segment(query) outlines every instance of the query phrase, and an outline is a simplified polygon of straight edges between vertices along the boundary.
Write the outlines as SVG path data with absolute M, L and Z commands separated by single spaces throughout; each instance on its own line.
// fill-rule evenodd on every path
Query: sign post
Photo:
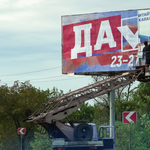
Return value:
M 131 123 L 136 123 L 137 121 L 137 113 L 134 111 L 130 111 L 132 112 L 123 112 L 123 123 L 125 124 L 129 123 L 129 133 L 131 133 L 131 127 Z M 131 134 L 129 136 L 129 150 L 131 150 Z
M 22 150 L 22 135 L 25 135 L 26 133 L 26 128 L 18 128 L 17 132 L 19 136 L 20 134 L 21 136 L 21 150 Z
M 21 150 L 22 150 L 22 133 L 21 135 Z
M 131 123 L 129 123 L 129 135 L 130 133 L 129 138 L 129 150 L 131 150 Z

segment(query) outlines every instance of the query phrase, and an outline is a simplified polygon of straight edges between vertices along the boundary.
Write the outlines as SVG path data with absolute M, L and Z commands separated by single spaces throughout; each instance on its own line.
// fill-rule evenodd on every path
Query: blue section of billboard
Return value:
M 121 19 L 134 17 L 137 16 L 137 10 L 129 10 L 127 11 L 118 11 L 114 12 L 116 11 L 112 12 L 107 12 L 101 13 L 97 13 L 99 16 L 99 18 L 104 18 L 114 16 L 121 15 Z

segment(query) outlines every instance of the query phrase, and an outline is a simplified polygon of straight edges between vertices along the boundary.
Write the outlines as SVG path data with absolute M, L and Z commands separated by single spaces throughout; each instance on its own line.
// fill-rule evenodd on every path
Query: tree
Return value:
M 119 126 L 117 122 L 116 134 L 116 138 L 117 150 L 126 149 L 128 149 L 128 144 L 129 140 L 127 140 L 130 134 L 131 138 L 131 149 L 141 150 L 141 149 L 145 150 L 150 149 L 150 145 L 149 141 L 150 135 L 149 136 L 150 128 L 150 109 L 149 111 L 150 103 L 150 92 L 149 94 L 150 86 L 150 82 L 146 82 L 148 83 L 141 83 L 139 84 L 137 89 L 131 92 L 131 93 L 129 96 L 129 101 L 121 101 L 121 103 L 115 107 L 119 110 L 119 108 L 120 110 L 122 105 L 122 109 L 126 108 L 127 111 L 137 111 L 138 115 L 138 121 L 134 124 L 131 125 L 131 132 L 129 132 L 129 128 L 128 125 L 123 125 L 120 121 L 120 125 Z M 121 146 L 124 145 L 124 147 Z
M 129 132 L 129 128 L 128 124 L 123 124 L 122 122 L 118 121 L 116 122 L 115 131 L 115 146 L 117 150 L 129 150 L 129 136 L 130 136 Z
M 25 127 L 27 132 L 26 131 L 26 135 L 23 136 L 23 149 L 28 148 L 29 142 L 33 140 L 34 136 L 34 132 L 36 131 L 37 127 L 34 123 L 31 123 L 23 122 L 27 117 L 28 116 L 32 113 L 43 103 L 47 102 L 49 99 L 59 95 L 62 94 L 62 90 L 60 93 L 55 87 L 51 92 L 49 89 L 45 91 L 38 89 L 37 89 L 30 84 L 29 81 L 23 82 L 16 81 L 12 87 L 8 87 L 7 85 L 2 85 L 0 88 L 0 118 L 1 122 L 0 127 L 0 133 L 1 149 L 5 149 L 14 150 L 20 149 L 20 137 L 17 133 L 17 129 L 20 127 Z
M 52 141 L 49 137 L 47 132 L 42 126 L 38 126 L 38 130 L 35 132 L 34 133 L 34 140 L 30 142 L 30 147 L 31 145 L 32 150 L 52 150 Z
M 136 90 L 133 94 L 132 100 L 135 101 L 136 105 L 134 106 L 136 106 L 136 110 L 139 112 L 141 112 L 141 114 L 146 113 L 150 114 L 148 113 L 150 113 L 150 108 L 149 110 L 150 106 L 150 91 L 149 93 L 150 89 L 150 82 L 146 82 L 148 83 L 140 83 L 138 88 L 137 91 Z
M 116 115 L 115 117 L 116 121 L 122 121 L 122 112 L 125 111 L 129 111 L 134 109 L 135 107 L 135 103 L 136 102 L 132 101 L 131 97 L 134 91 L 138 88 L 138 83 L 137 86 L 133 87 L 133 83 L 130 84 L 126 86 L 122 86 L 121 88 L 115 90 L 115 99 L 116 107 L 115 105 L 116 111 L 115 109 Z M 95 117 L 94 115 L 96 121 L 99 122 L 99 125 L 108 125 L 109 123 L 110 101 L 110 97 L 109 93 L 100 96 L 94 99 L 96 102 L 96 110 Z M 111 77 L 101 76 L 93 76 L 93 82 L 104 81 L 102 80 L 106 79 Z
M 68 118 L 71 120 L 80 121 L 84 121 L 82 120 L 86 121 L 85 120 L 89 122 L 92 122 L 94 118 L 94 116 L 95 108 L 88 103 L 84 102 L 81 104 L 81 105 L 80 109 L 79 109 L 70 115 L 69 116 Z
M 143 116 L 142 114 L 140 118 L 139 118 L 137 123 L 132 125 L 131 128 L 131 149 L 141 150 L 142 148 L 143 150 L 146 149 L 144 150 L 150 149 L 150 141 L 149 143 L 150 136 L 150 114 L 143 114 Z
M 116 122 L 116 129 L 115 133 L 116 137 L 115 144 L 116 142 L 116 149 L 119 150 L 128 150 L 129 148 L 129 141 L 130 139 L 130 144 L 131 150 L 145 150 L 150 149 L 150 144 L 149 140 L 150 136 L 149 134 L 150 130 L 150 118 L 148 114 L 145 114 L 141 116 L 136 123 L 132 124 L 124 124 L 121 122 Z

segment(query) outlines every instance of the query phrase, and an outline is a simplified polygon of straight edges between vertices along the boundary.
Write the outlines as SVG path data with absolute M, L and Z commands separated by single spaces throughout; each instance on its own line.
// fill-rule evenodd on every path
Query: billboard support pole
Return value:
M 114 90 L 109 93 L 110 97 L 110 126 L 114 126 L 115 129 L 115 90 Z M 110 137 L 113 137 L 113 134 L 112 136 L 113 132 L 112 130 L 110 133 Z M 115 140 L 114 142 L 114 146 L 113 150 L 115 150 Z M 114 136 L 115 138 L 115 134 L 114 132 Z

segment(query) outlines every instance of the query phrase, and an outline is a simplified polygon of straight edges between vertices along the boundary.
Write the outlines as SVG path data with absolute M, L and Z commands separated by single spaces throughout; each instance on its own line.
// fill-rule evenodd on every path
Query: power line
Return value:
M 18 81 L 26 81 L 30 80 L 28 81 L 33 80 L 41 80 L 51 78 L 55 78 L 62 77 L 62 75 L 58 75 L 60 76 L 55 76 L 47 77 L 39 78 L 27 79 L 21 79 L 19 80 L 18 78 Z M 14 82 L 12 80 L 10 81 L 4 81 L 7 82 Z
M 78 78 L 73 78 L 72 76 L 71 78 L 68 79 L 63 79 L 62 77 L 61 79 L 58 80 L 57 78 L 56 80 L 32 81 L 32 80 L 23 80 L 23 81 L 20 80 L 17 80 L 21 82 L 29 81 L 33 83 L 44 83 L 44 82 L 57 82 L 57 81 L 66 81 L 66 80 L 82 79 L 86 77 L 78 77 Z M 8 83 L 8 82 L 10 83 L 15 81 L 1 81 L 2 83 Z M 60 77 L 60 76 L 54 76 L 53 79 L 54 77 Z M 35 80 L 38 80 L 38 79 L 35 79 Z M 48 76 L 47 78 L 49 78 Z M 52 77 L 50 77 L 51 79 Z M 39 79 L 40 79 L 40 78 Z M 42 78 L 41 78 L 42 79 Z M 43 79 L 44 79 L 44 78 Z M 46 79 L 46 78 L 45 78 Z
M 84 78 L 86 77 L 79 77 L 81 78 L 77 78 L 65 79 L 53 80 L 40 81 L 35 82 L 33 81 L 34 82 L 30 81 L 33 83 L 40 83 L 43 82 L 41 83 L 46 82 L 55 82 L 53 81 L 57 82 L 58 81 L 71 80 Z
M 33 71 L 29 72 L 25 72 L 21 73 L 12 74 L 0 75 L 0 77 L 5 76 L 11 76 L 24 74 L 28 74 L 32 73 L 41 72 L 54 69 L 59 68 L 62 66 L 58 66 L 60 67 L 55 67 L 46 69 Z
M 52 78 L 62 77 L 62 75 L 58 76 L 45 77 L 41 78 L 29 79 L 30 80 L 41 80 L 45 79 Z
M 9 81 L 5 81 L 1 80 L 1 83 L 9 83 L 7 82 L 11 83 L 18 80 L 18 81 L 22 82 L 29 81 L 33 83 L 37 83 L 48 82 L 55 82 L 53 81 L 57 82 L 58 81 L 71 80 L 85 78 L 85 77 L 74 78 L 66 79 L 62 79 L 64 78 L 57 80 L 59 79 L 51 80 L 44 80 L 44 79 L 55 78 L 64 77 L 61 75 L 58 76 L 53 76 L 49 77 L 37 78 L 28 79 L 24 80 L 25 79 L 21 80 L 23 79 L 19 80 L 19 79 L 12 81 L 13 80 Z M 32 73 L 45 71 L 55 69 L 62 67 L 61 66 L 50 68 L 39 70 L 28 72 L 19 73 L 13 74 L 0 75 L 0 77 L 7 76 L 11 76 L 24 74 L 28 74 Z M 43 80 L 45 81 L 38 81 L 39 80 Z M 33 81 L 33 80 L 37 80 L 37 81 Z

